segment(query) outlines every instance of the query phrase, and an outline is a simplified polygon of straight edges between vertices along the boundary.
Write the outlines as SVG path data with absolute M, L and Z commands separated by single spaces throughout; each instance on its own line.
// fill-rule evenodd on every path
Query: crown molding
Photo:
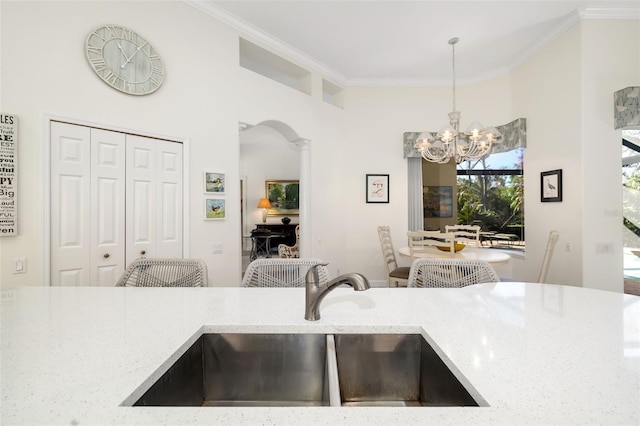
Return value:
M 595 7 L 587 7 L 579 9 L 580 19 L 591 20 L 591 19 L 636 20 L 640 19 L 640 8 L 617 8 Z
M 352 79 L 348 79 L 346 86 L 351 87 L 389 87 L 393 86 L 406 87 L 451 87 L 452 83 L 451 78 L 430 79 L 424 78 L 356 78 Z M 463 79 L 456 77 L 456 87 L 470 86 L 495 78 L 508 74 L 512 69 L 503 66 L 488 73 L 476 75 L 473 78 Z
M 240 19 L 217 6 L 210 0 L 181 0 L 185 3 L 216 19 L 240 32 L 241 36 L 259 44 L 277 54 L 287 58 L 299 65 L 319 73 L 333 83 L 343 87 L 355 86 L 360 87 L 368 86 L 377 87 L 402 86 L 451 86 L 451 81 L 447 79 L 385 78 L 348 78 L 334 69 L 276 38 L 262 30 Z M 508 67 L 497 69 L 491 72 L 468 79 L 455 82 L 460 86 L 468 86 L 506 74 L 512 71 L 568 30 L 582 20 L 616 19 L 625 20 L 633 20 L 640 19 L 640 8 L 625 8 L 585 7 L 576 10 L 561 20 L 557 26 L 534 44 L 520 53 Z

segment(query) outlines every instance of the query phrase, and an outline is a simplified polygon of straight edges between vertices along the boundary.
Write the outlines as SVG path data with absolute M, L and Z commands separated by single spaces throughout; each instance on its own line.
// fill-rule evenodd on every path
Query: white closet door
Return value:
M 91 213 L 92 226 L 91 239 L 91 285 L 106 286 L 113 286 L 116 282 L 126 267 L 125 258 L 125 134 L 97 129 L 91 129 Z
M 175 143 L 133 135 L 127 135 L 127 166 L 126 193 L 127 211 L 126 215 L 127 243 L 126 255 L 127 264 L 139 257 L 182 257 L 182 144 Z
M 182 258 L 183 236 L 183 195 L 182 144 L 164 141 L 156 141 L 157 150 L 156 155 L 159 167 L 156 179 L 157 197 L 157 225 L 155 237 L 157 257 L 171 257 Z
M 90 213 L 91 177 L 90 128 L 63 123 L 52 122 L 50 130 L 51 148 L 51 179 L 50 183 L 51 209 L 51 285 L 72 286 L 89 285 L 91 274 L 91 218 Z

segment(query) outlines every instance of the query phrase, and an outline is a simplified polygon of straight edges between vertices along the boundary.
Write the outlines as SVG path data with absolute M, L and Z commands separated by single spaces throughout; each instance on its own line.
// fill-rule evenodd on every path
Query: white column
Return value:
M 311 224 L 311 209 L 310 205 L 311 183 L 311 146 L 309 140 L 302 139 L 295 142 L 300 151 L 300 174 L 299 181 L 300 185 L 299 202 L 299 208 L 300 212 L 299 216 L 300 232 L 300 257 L 312 257 Z

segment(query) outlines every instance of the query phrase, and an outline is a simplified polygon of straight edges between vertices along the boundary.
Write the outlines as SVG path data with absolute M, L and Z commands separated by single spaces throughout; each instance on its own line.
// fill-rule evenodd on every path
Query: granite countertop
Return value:
M 412 424 L 640 424 L 640 297 L 572 287 L 507 282 L 472 286 L 461 289 L 377 288 L 357 293 L 346 287 L 331 291 L 322 304 L 320 321 L 304 321 L 304 289 L 218 288 L 141 288 L 59 287 L 7 289 L 1 293 L 1 421 L 2 425 L 87 424 L 366 424 L 371 425 Z M 238 408 L 230 407 L 125 407 L 120 404 L 151 376 L 160 374 L 177 356 L 176 351 L 203 331 L 344 333 L 351 332 L 407 332 L 423 334 L 436 344 L 488 403 L 490 407 L 391 407 L 387 408 L 333 407 Z

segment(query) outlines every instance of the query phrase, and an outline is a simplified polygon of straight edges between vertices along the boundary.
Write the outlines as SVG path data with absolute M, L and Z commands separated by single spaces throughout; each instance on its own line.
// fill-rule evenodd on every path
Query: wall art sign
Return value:
M 366 203 L 389 203 L 389 174 L 366 174 Z
M 562 202 L 562 169 L 541 172 L 541 202 Z
M 13 236 L 17 235 L 17 152 L 18 130 L 17 118 L 15 115 L 0 113 L 0 236 Z

